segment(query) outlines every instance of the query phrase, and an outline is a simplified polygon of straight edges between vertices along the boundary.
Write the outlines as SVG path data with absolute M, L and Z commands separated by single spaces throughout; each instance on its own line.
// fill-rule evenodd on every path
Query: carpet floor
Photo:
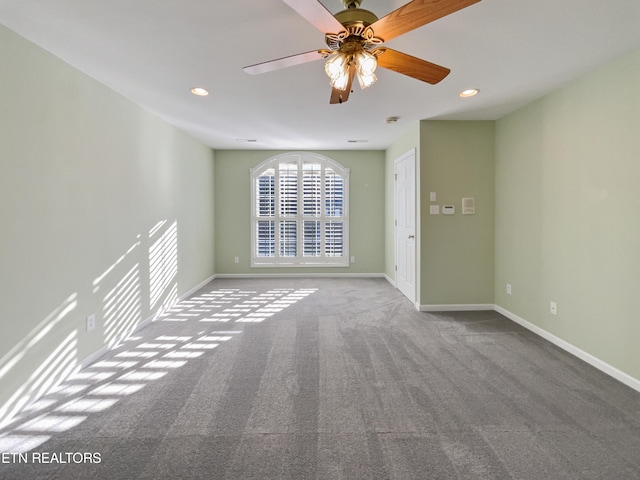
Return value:
M 383 279 L 216 279 L 42 399 L 0 434 L 0 479 L 73 479 L 320 479 L 493 479 L 640 479 L 640 394 L 494 312 L 418 313 L 409 301 Z

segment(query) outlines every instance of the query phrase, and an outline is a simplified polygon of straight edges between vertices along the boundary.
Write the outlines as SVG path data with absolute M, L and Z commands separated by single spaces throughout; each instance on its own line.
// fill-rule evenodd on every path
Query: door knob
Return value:
M 414 239 L 415 237 L 415 235 L 409 235 L 408 238 L 410 239 Z

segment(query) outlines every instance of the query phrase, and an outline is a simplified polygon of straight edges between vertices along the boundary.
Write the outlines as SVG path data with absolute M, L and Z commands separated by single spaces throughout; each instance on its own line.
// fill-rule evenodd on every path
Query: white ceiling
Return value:
M 243 66 L 325 47 L 324 35 L 280 0 L 0 0 L 1 23 L 215 149 L 384 149 L 419 119 L 496 119 L 544 95 L 603 62 L 640 47 L 640 0 L 485 0 L 390 41 L 387 46 L 450 68 L 453 73 L 435 86 L 380 68 L 377 83 L 365 91 L 356 86 L 347 103 L 329 105 L 330 87 L 321 61 L 254 76 L 244 73 Z M 404 4 L 407 0 L 363 0 L 362 6 L 381 17 Z M 462 100 L 457 93 L 472 86 L 481 90 L 477 97 Z M 192 86 L 206 87 L 212 94 L 202 98 L 189 93 Z M 343 8 L 340 0 L 321 0 L 334 13 Z M 384 122 L 390 116 L 400 117 L 395 125 Z M 255 139 L 256 143 L 243 143 L 237 139 Z M 348 140 L 367 140 L 355 145 Z

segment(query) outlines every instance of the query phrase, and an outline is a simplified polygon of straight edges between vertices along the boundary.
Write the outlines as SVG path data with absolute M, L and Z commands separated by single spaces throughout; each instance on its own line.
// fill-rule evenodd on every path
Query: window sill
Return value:
M 290 268 L 288 267 L 297 268 L 316 268 L 338 267 L 345 268 L 349 267 L 348 262 L 332 263 L 285 263 L 281 262 L 275 263 L 258 263 L 251 261 L 251 268 Z

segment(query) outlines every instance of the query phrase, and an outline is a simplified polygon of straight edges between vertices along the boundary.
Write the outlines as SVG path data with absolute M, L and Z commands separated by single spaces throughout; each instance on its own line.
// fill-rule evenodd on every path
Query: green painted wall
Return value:
M 496 135 L 496 304 L 636 378 L 640 378 L 640 324 L 636 300 L 640 289 L 640 134 L 640 95 L 636 92 L 640 81 L 640 51 L 636 51 L 583 77 L 560 90 L 498 121 Z M 558 302 L 558 316 L 550 315 L 549 301 Z M 512 283 L 512 296 L 505 293 L 505 283 Z
M 494 121 L 422 121 L 421 128 L 420 182 L 421 186 L 421 278 L 420 301 L 422 305 L 476 304 L 493 304 L 494 250 Z M 476 197 L 476 215 L 461 215 L 461 201 L 462 197 Z M 442 215 L 442 205 L 455 205 L 455 215 Z M 431 203 L 440 205 L 441 214 L 429 215 Z M 437 192 L 437 202 L 429 202 L 429 192 Z
M 324 267 L 308 268 L 302 267 L 250 268 L 250 246 L 250 169 L 267 159 L 282 152 L 276 151 L 215 151 L 216 245 L 216 274 L 248 274 L 255 275 L 292 273 L 297 274 L 315 273 L 326 274 L 381 274 L 384 270 L 384 212 L 385 192 L 384 169 L 384 151 L 317 151 L 350 169 L 350 239 L 349 256 L 356 256 L 356 262 L 347 267 Z M 240 259 L 238 264 L 233 263 L 236 256 Z
M 0 86 L 0 287 L 0 421 L 33 396 L 43 392 L 43 386 L 63 376 L 79 362 L 159 310 L 174 297 L 184 293 L 213 274 L 213 151 L 0 25 L 0 54 L 3 64 Z M 95 312 L 97 328 L 88 334 L 85 330 L 85 318 Z

